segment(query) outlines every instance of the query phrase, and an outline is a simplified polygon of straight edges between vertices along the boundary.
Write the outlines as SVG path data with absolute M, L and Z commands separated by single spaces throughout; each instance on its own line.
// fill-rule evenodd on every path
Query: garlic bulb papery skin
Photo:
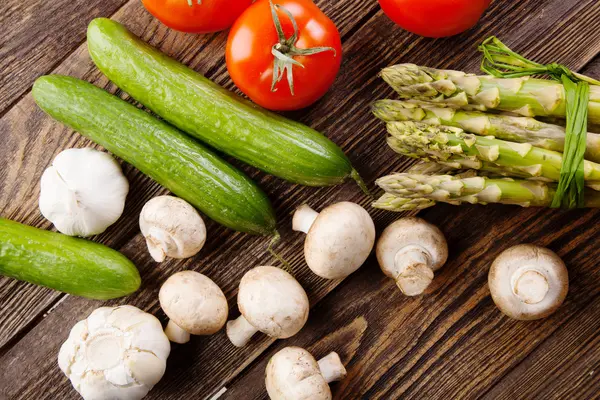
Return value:
M 79 322 L 72 328 L 69 337 L 61 347 L 58 357 L 59 367 L 71 381 L 72 385 L 85 400 L 138 400 L 143 398 L 162 377 L 166 368 L 166 361 L 170 352 L 170 343 L 163 331 L 161 324 L 157 318 L 135 307 L 126 305 L 117 307 L 102 307 L 97 309 L 85 320 Z
M 179 198 L 171 196 L 159 196 L 152 199 L 145 204 L 140 215 L 139 223 L 141 231 L 146 240 L 149 251 L 154 260 L 158 262 L 164 261 L 166 257 L 170 257 L 179 259 L 191 257 L 198 253 L 204 245 L 206 238 L 206 228 L 203 220 L 197 211 L 187 202 Z
M 109 154 L 90 148 L 68 149 L 58 154 L 50 167 L 46 169 L 41 178 L 41 190 L 39 202 L 40 210 L 43 216 L 53 223 L 58 231 L 66 235 L 86 237 L 101 233 L 118 220 L 123 212 L 126 198 L 129 188 L 129 184 L 118 162 Z

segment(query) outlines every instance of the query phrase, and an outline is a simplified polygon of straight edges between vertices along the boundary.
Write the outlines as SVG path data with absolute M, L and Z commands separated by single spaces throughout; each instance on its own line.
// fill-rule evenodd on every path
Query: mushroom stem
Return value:
M 394 265 L 395 267 L 394 276 L 397 285 L 404 294 L 408 296 L 414 296 L 422 294 L 431 283 L 435 274 L 431 266 L 432 262 L 430 253 L 424 248 L 418 245 L 408 245 L 397 252 L 394 259 Z
M 238 347 L 242 347 L 246 345 L 252 337 L 258 330 L 245 319 L 243 315 L 241 315 L 236 319 L 228 322 L 226 328 L 227 336 L 234 346 Z
M 188 343 L 190 339 L 190 334 L 184 330 L 176 324 L 170 319 L 164 331 L 170 341 L 180 344 Z
M 342 380 L 346 376 L 347 372 L 341 361 L 339 356 L 336 352 L 332 352 L 323 358 L 318 361 L 318 365 L 322 375 L 326 382 L 329 383 L 336 381 Z
M 511 275 L 511 286 L 514 294 L 522 301 L 527 304 L 536 304 L 541 302 L 546 296 L 549 290 L 549 286 L 548 281 L 544 273 L 531 267 L 521 267 Z
M 319 213 L 315 211 L 308 205 L 304 204 L 297 209 L 294 214 L 292 224 L 292 229 L 295 231 L 299 231 L 303 232 L 307 234 L 317 217 L 318 217 Z
M 150 228 L 148 236 L 146 237 L 146 241 L 151 257 L 157 262 L 163 262 L 166 258 L 166 250 L 173 246 L 169 243 L 174 240 L 163 230 L 155 227 Z

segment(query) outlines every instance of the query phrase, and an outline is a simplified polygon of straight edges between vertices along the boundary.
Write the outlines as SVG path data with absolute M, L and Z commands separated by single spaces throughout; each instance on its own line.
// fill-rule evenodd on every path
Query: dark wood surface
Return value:
M 374 257 L 344 282 L 325 281 L 314 276 L 303 263 L 302 236 L 290 230 L 291 212 L 305 201 L 318 209 L 340 200 L 356 201 L 368 208 L 368 201 L 353 184 L 318 189 L 298 187 L 243 167 L 268 193 L 276 209 L 284 238 L 276 249 L 291 262 L 296 276 L 309 293 L 312 309 L 307 326 L 294 338 L 277 342 L 257 335 L 245 349 L 234 349 L 222 332 L 211 337 L 195 337 L 186 346 L 173 346 L 166 375 L 148 397 L 156 399 L 204 398 L 226 386 L 225 399 L 266 399 L 263 382 L 264 367 L 270 355 L 286 345 L 301 345 L 320 357 L 332 350 L 339 352 L 350 373 L 347 379 L 332 386 L 335 399 L 374 398 L 541 398 L 600 398 L 600 278 L 598 240 L 600 212 L 594 210 L 560 211 L 497 206 L 437 206 L 420 214 L 446 232 L 452 256 L 424 297 L 406 298 L 380 271 Z M 344 63 L 333 89 L 313 107 L 289 115 L 320 130 L 341 146 L 371 186 L 376 177 L 404 168 L 411 162 L 398 157 L 385 147 L 383 127 L 369 114 L 368 105 L 375 99 L 394 95 L 376 76 L 379 69 L 392 63 L 405 62 L 476 71 L 479 58 L 475 45 L 493 33 L 517 50 L 542 62 L 559 61 L 597 77 L 600 72 L 600 8 L 597 0 L 534 0 L 515 2 L 495 1 L 481 23 L 467 33 L 443 41 L 420 38 L 398 29 L 383 15 L 375 1 L 322 0 L 318 3 L 337 24 L 344 42 Z M 91 64 L 84 41 L 86 24 L 95 16 L 109 16 L 124 23 L 136 34 L 215 81 L 233 90 L 222 58 L 226 34 L 195 36 L 169 31 L 145 12 L 139 1 L 91 1 L 76 7 L 66 2 L 18 2 L 10 0 L 0 5 L 0 37 L 0 215 L 50 230 L 37 207 L 40 175 L 56 154 L 65 148 L 91 146 L 90 142 L 44 115 L 35 105 L 28 91 L 38 75 L 52 72 L 73 75 L 114 91 L 114 87 Z M 57 352 L 73 324 L 104 303 L 65 295 L 0 277 L 0 399 L 67 399 L 78 397 L 56 365 Z M 105 304 L 133 304 L 166 320 L 156 298 L 161 283 L 174 272 L 190 268 L 206 274 L 222 287 L 229 300 L 232 318 L 238 316 L 235 297 L 240 276 L 255 265 L 275 263 L 265 252 L 267 239 L 238 234 L 207 221 L 209 240 L 200 254 L 191 259 L 156 264 L 150 259 L 137 226 L 137 216 L 145 201 L 166 191 L 128 165 L 123 166 L 132 185 L 124 217 L 96 240 L 122 251 L 138 265 L 143 279 L 143 288 L 134 295 Z M 489 263 L 506 247 L 527 241 L 552 248 L 568 263 L 571 287 L 566 303 L 556 314 L 542 321 L 526 323 L 509 320 L 495 308 L 486 285 Z M 369 208 L 379 231 L 400 215 Z

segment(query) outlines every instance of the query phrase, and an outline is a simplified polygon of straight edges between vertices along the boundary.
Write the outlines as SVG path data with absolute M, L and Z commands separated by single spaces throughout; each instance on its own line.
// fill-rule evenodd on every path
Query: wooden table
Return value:
M 308 324 L 295 338 L 277 342 L 258 335 L 245 349 L 235 349 L 222 333 L 209 337 L 195 337 L 186 346 L 173 346 L 165 377 L 147 397 L 153 399 L 206 398 L 226 386 L 225 399 L 265 399 L 263 372 L 270 355 L 287 345 L 304 346 L 319 358 L 331 350 L 338 351 L 350 374 L 345 381 L 331 385 L 336 399 L 454 398 L 523 399 L 600 399 L 600 252 L 597 238 L 600 231 L 600 211 L 590 210 L 562 211 L 500 206 L 437 206 L 420 214 L 443 229 L 450 243 L 451 257 L 424 297 L 407 298 L 380 271 L 374 257 L 343 283 L 318 279 L 305 266 L 301 250 L 303 238 L 290 230 L 290 213 L 304 201 L 317 208 L 342 200 L 355 201 L 368 208 L 370 203 L 353 184 L 317 189 L 295 186 L 243 167 L 268 193 L 276 208 L 284 239 L 276 248 L 292 265 L 296 275 L 309 294 L 312 308 Z M 327 134 L 344 149 L 371 186 L 378 176 L 405 168 L 411 161 L 400 158 L 385 146 L 383 126 L 370 115 L 369 104 L 375 99 L 394 96 L 377 75 L 380 68 L 400 61 L 476 72 L 480 58 L 475 46 L 494 33 L 516 50 L 540 62 L 557 61 L 599 78 L 600 72 L 600 3 L 596 0 L 553 0 L 495 1 L 480 25 L 457 37 L 441 40 L 422 39 L 397 28 L 385 17 L 374 0 L 318 0 L 319 5 L 337 24 L 344 42 L 344 61 L 337 81 L 326 97 L 309 109 L 290 115 Z M 106 16 L 122 22 L 137 35 L 215 81 L 233 90 L 223 59 L 226 34 L 192 36 L 168 30 L 149 15 L 138 0 L 28 1 L 6 0 L 0 6 L 0 216 L 48 229 L 52 225 L 42 218 L 37 206 L 40 175 L 57 153 L 66 148 L 92 146 L 87 139 L 53 121 L 35 106 L 29 90 L 38 75 L 52 73 L 69 74 L 115 91 L 90 61 L 85 42 L 86 25 L 93 17 Z M 73 324 L 103 304 L 8 279 L 0 278 L 0 399 L 69 399 L 78 397 L 56 364 L 58 350 Z M 174 272 L 190 268 L 210 276 L 227 293 L 233 318 L 239 315 L 234 301 L 240 276 L 253 266 L 275 263 L 266 252 L 267 239 L 232 232 L 208 220 L 209 240 L 200 254 L 192 259 L 155 264 L 149 257 L 136 220 L 144 202 L 166 191 L 128 165 L 123 166 L 132 186 L 124 217 L 96 240 L 123 252 L 137 264 L 143 277 L 143 288 L 134 295 L 105 304 L 132 304 L 167 320 L 158 303 L 157 292 L 162 282 Z M 494 307 L 487 285 L 487 272 L 492 259 L 508 246 L 529 241 L 555 250 L 568 263 L 571 287 L 567 300 L 558 312 L 545 320 L 525 323 L 508 319 Z M 401 215 L 370 209 L 379 231 Z

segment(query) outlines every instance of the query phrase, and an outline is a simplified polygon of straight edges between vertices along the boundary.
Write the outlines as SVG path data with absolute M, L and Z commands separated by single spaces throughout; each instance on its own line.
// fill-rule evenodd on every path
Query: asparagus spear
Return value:
M 379 118 L 386 122 L 395 121 L 418 121 L 435 125 L 446 125 L 461 128 L 468 132 L 480 135 L 492 135 L 500 139 L 521 143 L 528 143 L 536 147 L 563 152 L 565 140 L 565 127 L 542 122 L 529 117 L 512 116 L 496 114 L 490 114 L 478 111 L 466 111 L 432 105 L 420 105 L 404 101 L 386 99 L 375 102 L 372 107 L 373 113 Z M 600 134 L 588 133 L 585 158 L 591 161 L 600 162 Z
M 442 202 L 458 205 L 463 203 L 478 204 L 498 203 L 519 205 L 524 207 L 535 206 L 550 206 L 555 192 L 555 185 L 542 182 L 504 178 L 497 179 L 478 176 L 472 177 L 466 177 L 446 175 L 429 175 L 405 173 L 398 173 L 380 178 L 375 182 L 387 193 L 374 203 L 373 207 L 394 211 L 405 211 L 404 204 L 422 204 L 424 208 L 431 205 L 427 200 Z M 585 195 L 585 207 L 592 208 L 600 207 L 600 193 L 588 188 Z M 408 202 L 415 199 L 414 203 Z
M 420 198 L 408 198 L 396 196 L 392 194 L 384 193 L 377 201 L 372 204 L 373 207 L 391 211 L 409 211 L 426 209 L 436 204 L 435 200 Z
M 554 151 L 538 148 L 526 143 L 515 143 L 498 139 L 491 136 L 484 137 L 466 133 L 462 129 L 440 125 L 434 126 L 419 122 L 389 122 L 387 126 L 388 132 L 392 135 L 388 140 L 389 145 L 397 152 L 415 158 L 423 158 L 459 168 L 483 169 L 492 172 L 496 169 L 499 173 L 508 174 L 520 177 L 532 177 L 555 181 L 559 180 L 562 161 L 562 154 Z M 584 178 L 588 181 L 600 181 L 600 164 L 589 161 L 584 161 Z
M 413 64 L 400 64 L 383 69 L 380 76 L 404 98 L 438 103 L 457 108 L 475 108 L 483 111 L 491 109 L 511 112 L 528 117 L 547 116 L 565 118 L 565 90 L 561 84 L 551 80 L 535 79 L 527 77 L 506 79 L 489 76 L 478 76 L 459 71 L 443 70 L 417 66 Z M 600 86 L 590 86 L 588 121 L 592 123 L 600 123 Z

